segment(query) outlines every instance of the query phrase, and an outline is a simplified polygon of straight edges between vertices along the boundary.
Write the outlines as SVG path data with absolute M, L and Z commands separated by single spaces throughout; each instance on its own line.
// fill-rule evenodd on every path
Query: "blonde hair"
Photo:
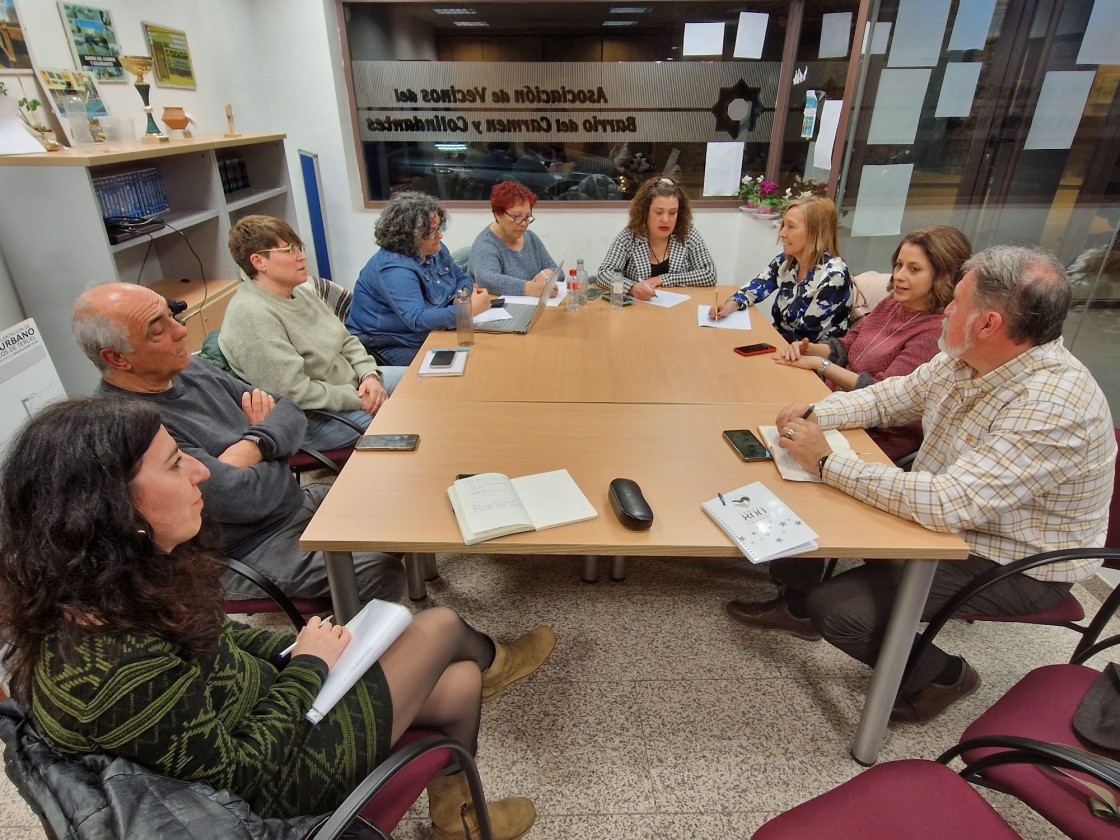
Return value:
M 806 249 L 804 255 L 805 269 L 817 264 L 825 253 L 839 258 L 838 217 L 836 205 L 831 199 L 814 195 L 795 199 L 784 209 L 783 218 L 791 209 L 800 208 L 807 233 Z

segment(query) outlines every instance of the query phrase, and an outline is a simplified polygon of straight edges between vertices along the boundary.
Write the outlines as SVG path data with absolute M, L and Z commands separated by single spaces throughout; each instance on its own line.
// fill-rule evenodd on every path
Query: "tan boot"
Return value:
M 534 672 L 549 658 L 556 644 L 556 635 L 550 626 L 539 626 L 508 644 L 502 644 L 495 641 L 495 656 L 489 668 L 482 672 L 482 697 L 484 704 L 495 700 L 504 688 Z
M 479 840 L 481 836 L 465 773 L 460 772 L 454 775 L 437 777 L 428 787 L 430 817 L 433 823 L 435 840 Z M 495 840 L 514 840 L 523 836 L 534 823 L 536 815 L 535 807 L 529 799 L 521 797 L 512 797 L 487 804 Z

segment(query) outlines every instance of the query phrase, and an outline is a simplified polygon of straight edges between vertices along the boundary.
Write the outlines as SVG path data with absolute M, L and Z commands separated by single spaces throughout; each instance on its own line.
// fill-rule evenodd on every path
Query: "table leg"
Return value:
M 424 559 L 424 577 L 427 582 L 431 582 L 439 579 L 439 573 L 436 562 L 436 557 L 435 553 L 427 553 L 423 555 Z
M 346 623 L 361 609 L 360 605 L 352 555 L 350 552 L 325 552 L 325 565 L 330 588 L 336 623 Z
M 937 561 L 911 559 L 906 562 L 878 660 L 875 667 L 857 729 L 850 750 L 854 759 L 865 766 L 871 766 L 876 762 L 915 636 L 937 566 Z
M 422 553 L 405 553 L 405 567 L 409 599 L 416 601 L 427 599 L 425 576 L 426 578 L 426 555 Z
M 599 571 L 599 559 L 597 555 L 585 555 L 584 559 L 582 575 L 582 580 L 587 583 L 594 583 L 598 581 Z
M 616 581 L 622 581 L 626 579 L 627 575 L 627 558 L 624 556 L 616 556 L 612 558 L 610 573 L 611 580 Z

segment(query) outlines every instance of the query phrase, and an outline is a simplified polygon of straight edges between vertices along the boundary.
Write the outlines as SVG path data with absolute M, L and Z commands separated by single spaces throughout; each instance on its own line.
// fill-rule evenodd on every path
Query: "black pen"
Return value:
M 801 419 L 805 420 L 808 419 L 815 409 L 815 405 L 810 405 L 807 411 L 802 415 Z

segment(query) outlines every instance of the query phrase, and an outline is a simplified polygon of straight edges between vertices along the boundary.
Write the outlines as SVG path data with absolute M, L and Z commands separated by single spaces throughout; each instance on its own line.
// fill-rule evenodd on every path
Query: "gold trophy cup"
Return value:
M 153 117 L 153 109 L 149 102 L 150 85 L 145 82 L 145 78 L 152 68 L 153 62 L 152 57 L 134 55 L 126 56 L 122 55 L 117 58 L 122 66 L 136 77 L 134 86 L 139 93 L 144 104 L 144 111 L 147 117 L 147 123 L 143 141 L 150 143 L 167 142 L 169 139 L 167 135 L 161 133 Z

